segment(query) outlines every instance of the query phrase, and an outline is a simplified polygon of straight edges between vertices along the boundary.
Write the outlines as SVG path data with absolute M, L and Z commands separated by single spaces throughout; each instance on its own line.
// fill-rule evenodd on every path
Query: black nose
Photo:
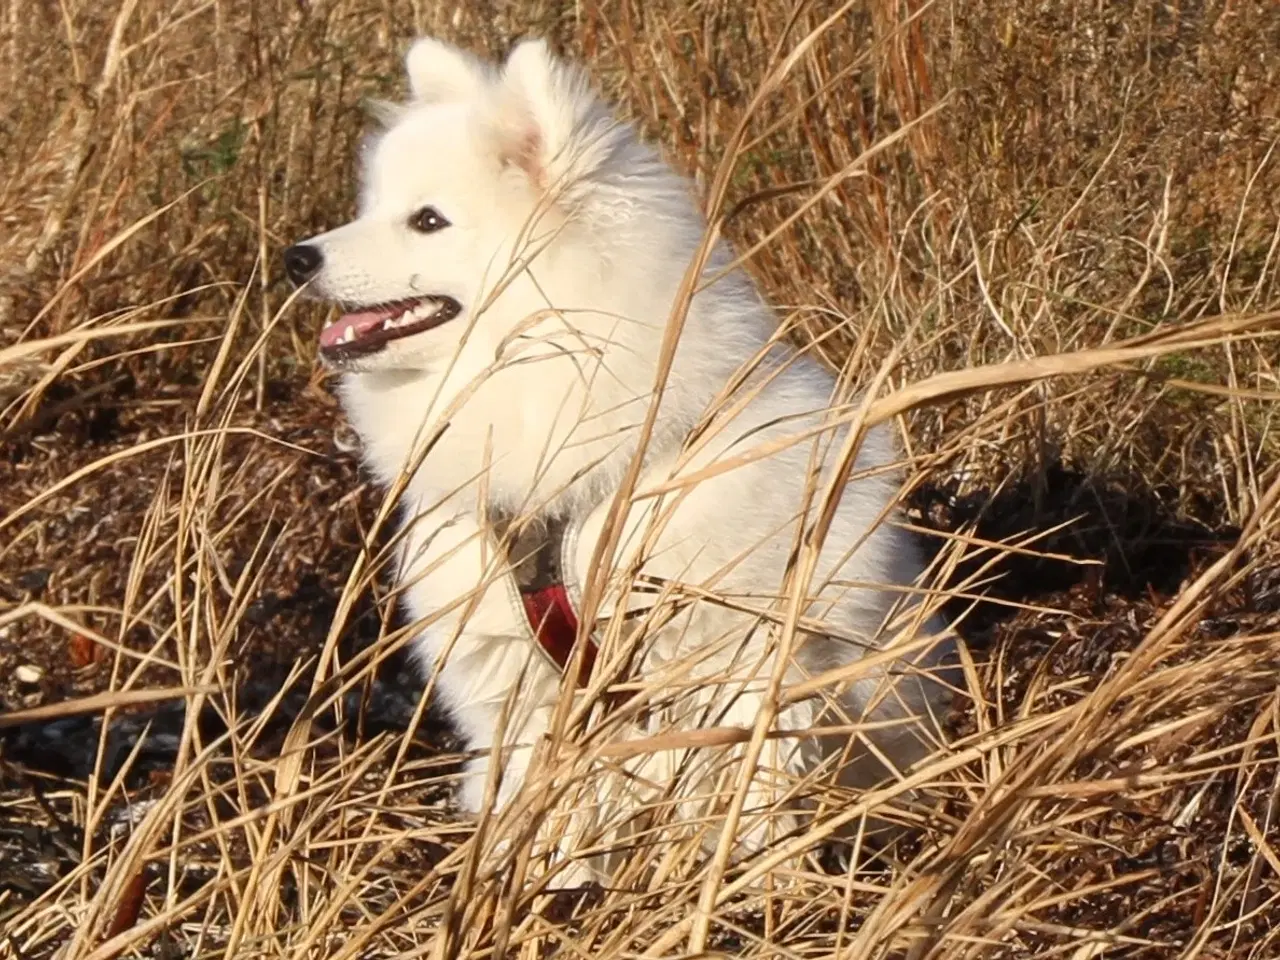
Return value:
M 283 256 L 286 273 L 294 284 L 301 285 L 313 278 L 319 271 L 323 264 L 323 256 L 319 248 L 304 244 L 300 244 L 289 247 L 285 252 Z

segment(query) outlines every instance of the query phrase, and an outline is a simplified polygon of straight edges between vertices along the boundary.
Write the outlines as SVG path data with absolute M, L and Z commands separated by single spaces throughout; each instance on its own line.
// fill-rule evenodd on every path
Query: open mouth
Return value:
M 369 307 L 346 314 L 322 330 L 319 341 L 322 354 L 331 359 L 339 360 L 375 353 L 390 342 L 435 328 L 459 315 L 461 308 L 458 302 L 448 297 L 426 297 L 401 300 Z

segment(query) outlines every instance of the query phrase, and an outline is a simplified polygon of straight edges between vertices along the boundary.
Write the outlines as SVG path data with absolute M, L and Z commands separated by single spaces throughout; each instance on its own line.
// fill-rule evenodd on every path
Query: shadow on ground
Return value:
M 964 633 L 971 644 L 981 647 L 990 630 L 1027 606 L 1038 606 L 1068 598 L 1095 614 L 1109 601 L 1149 601 L 1157 604 L 1178 591 L 1179 586 L 1235 543 L 1240 530 L 1213 520 L 1222 513 L 1219 505 L 1204 499 L 1178 506 L 1176 490 L 1153 489 L 1137 481 L 1093 476 L 1058 462 L 998 489 L 957 493 L 957 484 L 925 485 L 915 490 L 907 506 L 922 525 L 941 534 L 969 537 L 991 544 L 1022 544 L 1024 551 L 1002 553 L 998 548 L 972 549 L 941 586 L 966 596 L 949 601 L 947 612 L 953 616 L 965 615 Z M 926 537 L 935 557 L 945 546 L 946 536 Z

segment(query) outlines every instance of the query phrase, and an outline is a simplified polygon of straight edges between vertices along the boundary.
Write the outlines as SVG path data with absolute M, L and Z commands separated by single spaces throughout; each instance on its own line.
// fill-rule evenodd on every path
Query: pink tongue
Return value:
M 401 306 L 387 306 L 343 315 L 340 319 L 322 330 L 319 339 L 321 346 L 332 347 L 341 345 L 349 329 L 354 329 L 354 337 L 346 342 L 352 342 L 371 332 L 381 329 L 383 322 L 388 319 L 399 315 L 405 309 Z

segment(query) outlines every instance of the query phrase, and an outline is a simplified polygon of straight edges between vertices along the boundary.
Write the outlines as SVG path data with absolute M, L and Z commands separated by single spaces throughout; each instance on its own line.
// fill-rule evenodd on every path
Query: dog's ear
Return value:
M 555 56 L 544 40 L 534 39 L 521 41 L 509 55 L 503 71 L 500 98 L 500 150 L 502 162 L 521 168 L 539 188 L 573 189 L 574 181 L 589 176 L 608 140 L 597 136 L 616 126 L 610 112 L 594 90 L 584 70 Z
M 430 37 L 416 40 L 406 55 L 406 69 L 414 100 L 428 103 L 464 100 L 479 95 L 483 89 L 489 70 L 488 66 L 478 58 L 445 42 Z

